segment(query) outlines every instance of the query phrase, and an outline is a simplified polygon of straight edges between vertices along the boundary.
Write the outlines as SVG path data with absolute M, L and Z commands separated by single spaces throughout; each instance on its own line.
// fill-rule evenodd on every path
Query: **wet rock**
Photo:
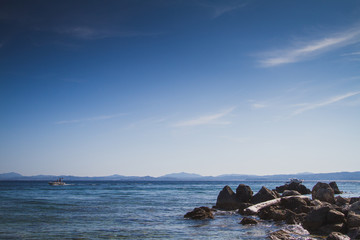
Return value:
M 353 212 L 349 212 L 347 216 L 347 223 L 349 228 L 351 228 L 360 227 L 360 215 Z
M 185 214 L 184 217 L 184 218 L 197 219 L 195 220 L 210 219 L 214 219 L 214 217 L 210 208 L 206 207 L 200 207 L 198 208 L 194 208 L 194 210 Z
M 326 223 L 333 224 L 344 223 L 346 218 L 345 219 L 345 215 L 341 212 L 333 209 L 330 209 L 327 214 L 326 219 Z
M 309 212 L 310 210 L 309 206 L 308 208 L 308 203 L 305 199 L 297 197 L 293 197 L 289 198 L 282 198 L 280 202 L 280 206 L 293 211 L 297 213 L 305 212 Z
M 253 224 L 258 224 L 258 221 L 256 219 L 248 217 L 244 217 L 241 221 L 240 224 L 244 225 Z
M 330 210 L 330 207 L 319 207 L 321 208 L 312 211 L 306 216 L 303 223 L 303 227 L 311 232 L 314 232 L 318 230 L 321 226 L 326 224 L 327 215 Z
M 264 208 L 259 211 L 258 215 L 261 219 L 266 220 L 270 220 L 279 221 L 286 220 L 286 218 L 289 213 L 287 213 L 291 210 L 283 209 L 282 209 L 276 206 L 270 206 Z
M 350 204 L 352 204 L 358 201 L 360 201 L 360 197 L 353 197 L 351 198 L 350 199 Z
M 325 183 L 318 182 L 313 188 L 312 191 L 312 198 L 314 199 L 318 199 L 318 200 L 327 202 L 332 204 L 335 203 L 334 192 L 334 191 L 330 186 L 329 184 Z
M 342 206 L 346 204 L 349 204 L 350 203 L 350 199 L 346 198 L 343 197 L 339 195 L 340 196 L 336 196 L 335 199 L 335 204 L 338 206 Z
M 356 213 L 356 214 L 360 214 L 360 201 L 358 201 L 350 205 L 349 210 L 350 211 L 352 211 Z
M 350 240 L 350 237 L 339 232 L 334 232 L 330 233 L 327 237 L 326 240 Z
M 298 191 L 294 190 L 284 190 L 282 194 L 282 197 L 290 196 L 294 196 L 301 195 Z
M 331 233 L 332 232 L 339 232 L 343 230 L 344 229 L 344 225 L 343 223 L 339 223 L 337 224 L 327 224 L 323 226 L 321 226 L 318 230 L 319 233 L 325 235 L 327 235 Z
M 286 230 L 280 230 L 270 233 L 269 238 L 269 239 L 274 240 L 296 240 L 296 238 L 292 236 L 290 232 Z
M 239 208 L 240 206 L 240 201 L 238 201 L 235 194 L 232 189 L 228 186 L 225 186 L 219 194 L 217 198 L 216 206 L 215 207 L 219 209 L 226 210 L 235 210 Z
M 250 203 L 253 196 L 253 192 L 250 187 L 244 184 L 239 184 L 239 185 L 236 190 L 236 197 L 240 202 L 249 203 Z
M 244 210 L 249 207 L 253 205 L 254 204 L 248 203 L 240 203 L 239 206 L 238 213 L 242 215 L 247 215 Z
M 310 194 L 311 191 L 302 184 L 301 183 L 291 182 L 293 183 L 283 185 L 275 188 L 275 190 L 280 193 L 282 193 L 286 190 L 294 190 L 298 192 L 303 195 L 304 194 Z
M 306 213 L 303 213 L 297 214 L 290 210 L 287 213 L 285 221 L 288 224 L 299 224 L 303 223 L 306 216 Z
M 334 190 L 334 194 L 340 194 L 343 192 L 341 191 L 340 191 L 338 187 L 336 182 L 334 181 L 329 183 L 330 187 Z
M 350 228 L 347 234 L 351 239 L 360 239 L 360 227 L 356 228 Z
M 254 195 L 252 199 L 252 203 L 255 204 L 262 202 L 263 202 L 274 199 L 278 197 L 276 193 L 263 186 L 259 191 L 259 192 Z

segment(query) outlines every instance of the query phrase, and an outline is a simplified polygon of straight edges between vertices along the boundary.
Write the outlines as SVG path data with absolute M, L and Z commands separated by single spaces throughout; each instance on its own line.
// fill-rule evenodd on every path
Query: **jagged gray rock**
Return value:
M 253 196 L 253 192 L 250 187 L 244 184 L 239 184 L 239 185 L 236 190 L 236 197 L 240 202 L 249 203 L 250 203 Z
M 277 194 L 273 191 L 272 191 L 267 188 L 263 186 L 259 191 L 259 192 L 254 195 L 252 199 L 252 203 L 255 204 L 256 204 L 270 200 L 278 198 Z
M 330 186 L 330 185 L 326 183 L 319 182 L 313 187 L 312 192 L 312 198 L 314 199 L 318 199 L 318 200 L 327 202 L 332 204 L 335 203 L 334 192 L 334 191 Z
M 226 210 L 234 210 L 239 209 L 240 205 L 240 201 L 236 198 L 236 194 L 233 191 L 229 186 L 225 186 L 220 192 L 217 198 L 216 206 L 215 207 L 219 209 Z
M 214 219 L 214 216 L 210 208 L 206 207 L 200 207 L 198 208 L 194 208 L 193 211 L 189 212 L 184 215 L 184 218 L 188 218 L 197 220 L 210 219 Z
M 258 224 L 258 221 L 256 219 L 248 217 L 244 217 L 241 221 L 240 224 L 244 225 L 253 224 Z

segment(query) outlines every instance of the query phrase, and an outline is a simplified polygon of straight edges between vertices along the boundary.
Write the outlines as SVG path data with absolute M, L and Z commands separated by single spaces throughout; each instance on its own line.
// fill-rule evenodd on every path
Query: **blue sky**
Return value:
M 0 172 L 16 171 L 25 175 L 46 174 L 70 174 L 82 176 L 99 176 L 115 174 L 143 176 L 147 175 L 158 176 L 173 172 L 192 172 L 204 175 L 218 175 L 227 173 L 250 174 L 351 171 L 358 171 L 360 146 L 360 1 L 207 1 L 203 0 L 187 1 L 8 1 L 0 0 Z

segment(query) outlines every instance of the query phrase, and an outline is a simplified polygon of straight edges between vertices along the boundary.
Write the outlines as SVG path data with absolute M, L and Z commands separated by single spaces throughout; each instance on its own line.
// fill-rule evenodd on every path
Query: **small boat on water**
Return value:
M 286 184 L 297 183 L 297 184 L 301 184 L 304 180 L 302 179 L 292 178 L 291 177 L 287 183 L 286 181 Z
M 63 180 L 63 178 L 60 178 L 55 181 L 49 182 L 48 183 L 49 185 L 54 186 L 59 186 L 66 185 L 66 184 Z

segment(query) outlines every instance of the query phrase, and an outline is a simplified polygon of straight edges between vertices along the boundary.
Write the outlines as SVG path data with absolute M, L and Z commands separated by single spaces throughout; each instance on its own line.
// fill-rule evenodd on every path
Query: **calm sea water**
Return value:
M 286 225 L 270 222 L 263 222 L 256 226 L 243 226 L 239 223 L 242 217 L 234 212 L 217 212 L 214 220 L 194 220 L 184 219 L 183 215 L 195 207 L 215 205 L 218 193 L 225 185 L 229 185 L 234 191 L 240 182 L 121 182 L 117 181 L 99 182 L 70 182 L 65 186 L 50 186 L 45 182 L 39 181 L 29 182 L 7 182 L 0 182 L 0 239 L 265 239 L 269 232 L 283 228 Z M 360 196 L 360 182 L 337 182 L 340 189 L 345 191 L 344 196 Z M 249 185 L 256 193 L 263 185 L 271 189 L 284 183 L 280 182 L 247 182 L 242 183 Z M 311 188 L 316 182 L 304 182 L 307 187 Z

